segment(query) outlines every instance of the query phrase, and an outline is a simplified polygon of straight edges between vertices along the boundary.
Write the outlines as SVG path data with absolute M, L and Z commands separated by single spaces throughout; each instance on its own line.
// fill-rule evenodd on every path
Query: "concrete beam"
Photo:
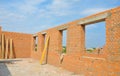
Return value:
M 66 25 L 64 26 L 58 27 L 57 30 L 62 31 L 60 30 L 65 30 L 69 27 Z
M 32 35 L 34 36 L 32 37 L 37 37 L 38 36 L 37 33 Z
M 110 13 L 105 13 L 100 15 L 99 15 L 85 19 L 80 21 L 78 24 L 83 25 L 91 24 L 103 21 L 109 16 L 112 14 Z
M 34 34 L 33 33 L 33 37 L 38 37 L 38 33 Z M 45 32 L 38 32 L 44 35 L 45 34 L 47 33 Z
M 42 35 L 43 33 L 43 35 L 48 33 L 46 32 L 41 32 Z

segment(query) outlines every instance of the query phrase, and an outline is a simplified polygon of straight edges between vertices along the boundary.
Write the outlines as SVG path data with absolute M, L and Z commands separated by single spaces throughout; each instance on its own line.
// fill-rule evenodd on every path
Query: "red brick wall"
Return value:
M 15 57 L 18 58 L 32 57 L 32 58 L 40 60 L 41 56 L 44 46 L 44 41 L 45 39 L 42 33 L 42 32 L 46 32 L 46 35 L 50 37 L 48 49 L 48 53 L 45 58 L 44 61 L 49 64 L 62 67 L 70 71 L 81 74 L 81 75 L 90 76 L 120 76 L 120 7 L 119 7 L 117 8 L 116 8 L 90 16 L 82 19 L 76 20 L 72 22 L 67 23 L 63 25 L 43 31 L 39 33 L 38 34 L 38 44 L 37 51 L 34 50 L 34 39 L 32 35 L 33 34 L 27 34 L 10 32 L 0 31 L 0 36 L 2 32 L 4 35 L 5 33 L 5 39 L 13 39 L 14 53 Z M 91 18 L 108 12 L 109 13 L 111 13 L 111 15 L 105 19 L 106 25 L 106 43 L 104 47 L 103 48 L 103 52 L 99 54 L 95 53 L 92 53 L 90 54 L 85 51 L 85 27 L 86 26 L 77 24 L 82 20 Z M 65 55 L 62 63 L 60 63 L 60 57 L 62 49 L 62 35 L 61 31 L 58 30 L 58 28 L 65 27 L 65 26 L 69 27 L 65 30 L 67 30 L 67 51 L 66 55 Z
M 10 32 L 2 31 L 2 34 L 6 35 L 5 36 L 5 40 L 8 39 L 13 39 L 13 47 L 14 57 L 17 58 L 29 58 L 31 54 L 31 47 L 30 49 L 31 45 L 31 42 L 32 34 L 26 34 L 20 33 Z
M 120 74 L 120 64 L 119 66 L 120 62 L 120 7 L 118 8 L 117 8 L 113 10 L 109 11 L 111 12 L 111 16 L 106 19 L 106 32 L 107 30 L 106 37 L 107 35 L 106 48 L 108 49 L 106 49 L 108 56 L 107 57 L 108 63 L 108 67 L 112 69 L 109 69 L 109 73 L 110 72 L 116 75 L 117 76 L 119 76 Z
M 39 42 L 39 51 L 37 52 L 32 51 L 32 58 L 39 59 L 40 59 L 41 55 L 41 53 L 40 51 L 42 51 L 44 44 L 40 42 L 42 42 L 43 38 L 39 36 L 39 34 L 43 32 L 47 32 L 47 36 L 48 34 L 50 37 L 49 46 L 48 48 L 47 63 L 50 64 L 57 66 L 60 66 L 70 71 L 81 74 L 87 76 L 120 76 L 120 7 L 119 7 L 109 10 L 84 18 L 67 23 L 63 25 L 59 26 L 43 31 L 38 34 L 40 41 Z M 106 43 L 104 47 L 102 53 L 98 54 L 99 53 L 92 53 L 90 54 L 85 51 L 85 27 L 86 26 L 77 24 L 82 20 L 89 19 L 100 15 L 106 13 L 110 13 L 112 14 L 105 19 L 106 25 Z M 62 27 L 66 26 L 67 26 L 67 52 L 65 56 L 64 57 L 62 64 L 60 64 L 60 56 L 62 49 L 62 37 L 61 32 L 57 29 Z
M 33 34 L 27 34 L 11 32 L 1 31 L 1 28 L 0 31 L 0 36 L 2 32 L 5 36 L 5 39 L 13 39 L 13 43 L 14 49 L 13 48 L 15 58 L 19 58 L 32 57 L 32 58 L 40 60 L 42 52 L 43 51 L 45 38 L 42 33 L 45 32 L 46 32 L 46 36 L 50 36 L 49 44 L 48 47 L 48 51 L 44 60 L 45 63 L 51 64 L 53 65 L 62 67 L 70 71 L 81 74 L 87 76 L 120 76 L 120 7 L 119 7 L 103 12 L 84 18 L 67 23 L 63 25 L 52 28 L 49 29 L 38 33 L 37 35 L 38 37 L 38 42 L 37 51 L 34 50 L 35 47 L 33 46 L 35 45 L 33 36 L 31 35 Z M 85 25 L 79 25 L 79 22 L 82 20 L 89 19 L 100 15 L 105 13 L 110 13 L 110 15 L 105 19 L 106 25 L 106 43 L 103 49 L 102 53 L 98 54 L 99 53 L 87 53 L 85 50 Z M 67 25 L 67 51 L 66 55 L 65 55 L 62 63 L 60 63 L 60 59 L 62 48 L 62 32 L 57 29 L 66 27 Z
M 33 44 L 32 42 L 32 47 L 31 56 L 32 58 L 40 60 L 41 56 L 44 46 L 44 35 L 43 35 L 39 33 L 38 36 L 38 45 L 37 43 L 38 47 L 37 45 L 37 51 L 35 51 L 35 46 L 34 48 L 35 43 L 33 42 L 35 42 L 34 37 L 32 38 Z
M 61 32 L 56 29 L 51 29 L 47 32 L 47 36 L 50 36 L 49 45 L 48 50 L 47 54 L 48 53 L 47 57 L 45 59 L 45 63 L 47 58 L 47 62 L 51 62 L 49 63 L 54 64 L 56 63 L 57 65 L 59 62 L 54 60 L 58 60 L 53 56 L 50 55 L 54 53 L 54 51 L 58 53 L 60 53 L 61 50 L 62 52 L 62 36 Z M 45 41 L 43 34 L 38 33 L 38 50 L 36 51 L 33 49 L 31 52 L 31 54 L 32 58 L 40 60 L 41 56 L 44 46 L 44 39 Z M 55 63 L 54 63 L 50 61 L 48 60 L 51 60 L 52 58 L 53 60 Z M 34 41 L 34 39 L 32 40 Z M 33 43 L 34 46 L 34 42 Z
M 85 52 L 82 50 L 85 50 L 85 26 L 84 26 L 78 24 L 74 25 L 68 26 L 70 27 L 66 30 L 68 30 L 67 37 L 67 55 L 69 53 L 73 53 L 77 52 L 81 53 Z

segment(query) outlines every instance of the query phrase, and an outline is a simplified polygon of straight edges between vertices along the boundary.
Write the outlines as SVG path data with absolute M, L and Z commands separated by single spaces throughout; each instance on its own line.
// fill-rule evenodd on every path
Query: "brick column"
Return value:
M 120 12 L 118 11 L 113 11 L 111 12 L 111 16 L 109 16 L 106 20 L 106 46 L 108 50 L 107 52 L 110 54 L 116 53 L 120 53 Z
M 43 36 L 40 32 L 38 35 L 38 51 L 41 52 L 43 51 L 44 47 L 44 43 L 45 39 L 44 34 Z
M 108 49 L 104 51 L 107 51 L 108 55 L 107 58 L 108 64 L 107 67 L 108 65 L 108 70 L 110 74 L 113 73 L 113 75 L 119 76 L 120 74 L 119 75 L 120 71 L 120 8 L 119 10 L 113 9 L 115 10 L 111 10 L 111 16 L 109 16 L 106 20 L 106 49 Z
M 78 53 L 76 52 L 83 53 L 85 50 L 85 26 L 81 25 L 73 25 L 69 26 L 67 30 L 68 30 L 67 33 L 67 53 Z
M 39 60 L 40 60 L 41 56 L 44 46 L 44 35 L 43 35 L 40 33 L 38 33 L 38 38 L 37 51 L 35 51 L 35 41 L 33 36 L 32 41 L 32 49 L 31 52 L 32 50 L 31 54 L 32 58 Z
M 50 31 L 46 34 L 50 36 L 49 47 L 49 51 L 54 51 L 58 52 L 62 51 L 62 34 L 59 30 L 55 29 L 50 29 L 52 30 L 48 30 Z
M 47 32 L 48 30 L 47 35 L 51 36 L 50 37 L 48 50 L 47 60 L 47 63 L 58 66 L 59 65 L 60 53 L 62 50 L 62 33 L 58 30 L 56 28 L 47 30 Z

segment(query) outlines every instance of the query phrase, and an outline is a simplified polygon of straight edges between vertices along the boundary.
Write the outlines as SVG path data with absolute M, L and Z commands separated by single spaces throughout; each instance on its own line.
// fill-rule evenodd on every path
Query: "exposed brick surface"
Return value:
M 37 33 L 38 38 L 38 42 L 37 51 L 34 50 L 35 46 L 34 39 L 32 36 L 33 35 L 23 34 L 14 33 L 6 32 L 2 32 L 3 33 L 4 33 L 6 38 L 12 38 L 14 42 L 14 47 L 16 55 L 16 57 L 30 57 L 30 54 L 32 58 L 40 60 L 41 56 L 44 46 L 45 37 L 41 34 L 46 31 L 46 35 L 51 37 L 50 38 L 48 48 L 44 61 L 46 61 L 46 63 L 61 67 L 62 67 L 70 71 L 72 71 L 76 73 L 83 74 L 83 76 L 120 76 L 120 7 L 118 7 L 116 8 L 99 13 L 94 15 L 88 16 L 88 17 L 73 21 L 56 27 L 45 30 L 41 32 Z M 84 20 L 89 19 L 103 14 L 106 13 L 110 13 L 110 15 L 104 19 L 101 19 L 104 20 L 106 23 L 106 41 L 105 46 L 103 46 L 102 52 L 98 53 L 99 52 L 87 53 L 85 50 L 85 26 L 87 25 L 81 25 L 78 23 L 82 20 Z M 62 48 L 62 33 L 60 30 L 64 29 L 63 30 L 67 29 L 67 52 L 63 59 L 62 63 L 60 63 L 60 59 Z M 101 20 L 98 20 L 93 23 L 100 21 L 102 21 Z M 31 55 L 30 53 L 31 51 Z M 1 32 L 0 33 L 1 35 Z
M 15 58 L 21 58 L 26 57 L 30 57 L 31 53 L 30 49 L 31 50 L 30 46 L 31 48 L 31 42 L 32 34 L 28 34 L 18 33 L 10 32 L 2 31 L 2 34 L 6 35 L 5 36 L 5 40 L 8 39 L 13 39 L 13 53 L 15 54 L 13 54 Z
M 109 10 L 84 18 L 71 22 L 65 24 L 60 26 L 54 27 L 56 28 L 51 28 L 47 30 L 41 31 L 43 32 L 47 32 L 47 36 L 48 34 L 50 37 L 48 53 L 47 59 L 47 63 L 53 65 L 62 67 L 70 71 L 72 71 L 76 73 L 82 74 L 86 76 L 119 76 L 120 74 L 120 38 L 120 7 L 119 7 Z M 110 15 L 105 19 L 104 20 L 106 23 L 106 43 L 104 47 L 103 45 L 103 48 L 102 52 L 98 53 L 99 52 L 92 53 L 90 54 L 85 51 L 85 26 L 87 25 L 78 25 L 79 21 L 92 18 L 100 15 L 105 13 L 110 13 Z M 60 53 L 62 46 L 62 37 L 58 28 L 64 27 L 66 26 L 67 28 L 67 52 L 65 56 L 64 57 L 62 64 L 60 64 L 60 57 L 61 53 Z M 97 20 L 96 22 L 98 22 Z
M 72 53 L 76 52 L 83 53 L 84 51 L 82 50 L 85 50 L 85 45 L 84 47 L 85 43 L 85 33 L 84 35 L 85 31 L 85 26 L 79 25 L 73 25 L 69 26 L 70 27 L 66 30 L 68 30 L 67 35 L 67 53 Z M 74 50 L 73 51 L 73 49 L 74 49 Z

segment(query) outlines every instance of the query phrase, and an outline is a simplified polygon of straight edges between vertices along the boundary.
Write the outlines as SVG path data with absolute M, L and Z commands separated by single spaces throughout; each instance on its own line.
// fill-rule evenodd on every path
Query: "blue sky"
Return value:
M 120 0 L 85 0 L 0 0 L 0 25 L 2 26 L 3 30 L 7 31 L 20 32 L 28 33 L 32 33 L 32 34 L 40 31 L 49 28 L 62 24 L 63 24 L 70 21 L 82 18 L 98 12 L 103 11 L 107 9 L 113 8 L 119 6 L 120 4 Z M 95 26 L 97 27 L 92 26 L 88 26 L 87 28 L 92 29 L 97 28 L 102 27 L 100 26 Z M 88 37 L 91 37 L 91 32 L 90 35 Z M 89 39 L 87 41 L 89 42 L 90 40 Z M 102 31 L 99 32 L 103 33 Z M 99 25 L 101 24 L 96 24 Z

